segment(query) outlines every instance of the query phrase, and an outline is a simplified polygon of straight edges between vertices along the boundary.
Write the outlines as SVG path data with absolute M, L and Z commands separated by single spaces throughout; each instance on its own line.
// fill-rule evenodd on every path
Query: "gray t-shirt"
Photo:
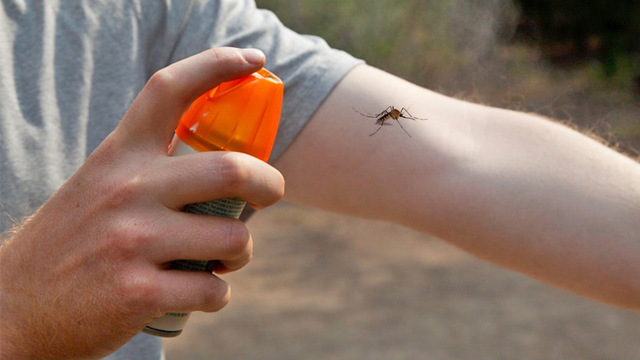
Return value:
M 320 104 L 341 78 L 360 61 L 343 52 L 332 49 L 320 38 L 296 34 L 282 25 L 272 13 L 257 9 L 252 0 L 137 0 L 123 1 L 3 0 L 0 17 L 0 231 L 6 231 L 13 223 L 32 213 L 77 169 L 104 138 L 113 130 L 149 77 L 156 71 L 174 62 L 212 47 L 227 46 L 260 48 L 267 56 L 267 67 L 286 83 L 282 119 L 272 157 L 276 158 L 291 142 Z M 161 351 L 159 339 L 141 334 L 109 359 L 159 359 Z

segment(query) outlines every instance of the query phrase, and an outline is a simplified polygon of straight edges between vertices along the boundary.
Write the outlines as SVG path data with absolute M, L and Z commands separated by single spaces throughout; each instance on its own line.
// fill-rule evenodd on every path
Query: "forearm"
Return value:
M 287 181 L 287 199 L 338 212 L 393 221 L 436 235 L 480 257 L 575 292 L 626 307 L 640 309 L 640 165 L 575 131 L 536 116 L 475 105 L 439 95 L 368 67 L 360 67 L 348 75 L 319 110 L 298 139 L 278 163 Z M 359 115 L 353 108 L 375 114 L 390 105 L 398 108 L 411 106 L 411 114 L 430 120 L 402 122 L 411 138 L 397 126 L 383 128 L 374 136 L 368 136 L 375 128 L 374 122 Z
M 430 210 L 440 216 L 439 220 L 427 225 L 419 209 L 406 223 L 411 226 L 430 231 L 483 258 L 578 293 L 622 306 L 640 309 L 640 178 L 640 166 L 631 160 L 570 129 L 534 116 L 488 108 L 480 108 L 471 116 L 478 134 L 473 142 L 473 156 L 445 172 L 441 182 L 433 189 L 447 195 L 432 199 L 439 209 Z

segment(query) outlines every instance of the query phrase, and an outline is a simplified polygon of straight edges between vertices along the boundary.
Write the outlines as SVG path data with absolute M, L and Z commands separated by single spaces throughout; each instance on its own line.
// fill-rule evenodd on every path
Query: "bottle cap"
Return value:
M 231 81 L 223 83 L 199 97 L 190 107 L 183 116 L 176 130 L 176 135 L 185 143 L 197 151 L 227 150 L 246 153 L 267 162 L 276 136 L 282 106 L 283 88 L 282 81 L 269 71 L 264 68 L 248 76 Z

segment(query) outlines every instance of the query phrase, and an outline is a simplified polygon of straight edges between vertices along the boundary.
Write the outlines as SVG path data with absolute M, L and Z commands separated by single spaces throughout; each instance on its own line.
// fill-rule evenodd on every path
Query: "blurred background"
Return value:
M 640 359 L 640 315 L 587 300 L 480 261 L 434 238 L 391 224 L 345 217 L 283 203 L 259 213 L 247 223 L 255 240 L 254 260 L 242 271 L 224 277 L 233 287 L 232 301 L 220 314 L 193 314 L 182 336 L 165 341 L 167 359 Z M 542 114 L 582 130 L 636 158 L 640 157 L 640 1 L 510 0 L 258 0 L 258 6 L 275 12 L 284 24 L 300 33 L 322 36 L 331 46 L 347 51 L 373 65 L 428 88 L 469 101 Z

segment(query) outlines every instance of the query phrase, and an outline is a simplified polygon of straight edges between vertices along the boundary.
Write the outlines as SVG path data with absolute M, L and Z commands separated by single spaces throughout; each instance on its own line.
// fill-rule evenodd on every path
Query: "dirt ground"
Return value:
M 182 336 L 164 341 L 168 359 L 461 359 L 640 359 L 640 314 L 611 307 L 575 296 L 475 259 L 437 239 L 395 225 L 340 216 L 287 204 L 280 204 L 255 216 L 248 223 L 255 240 L 255 257 L 244 270 L 224 277 L 232 286 L 232 302 L 217 314 L 194 313 Z

